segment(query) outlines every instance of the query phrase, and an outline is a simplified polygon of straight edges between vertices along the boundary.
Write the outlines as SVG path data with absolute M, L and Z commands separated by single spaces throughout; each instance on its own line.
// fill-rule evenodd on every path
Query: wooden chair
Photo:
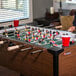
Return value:
M 56 27 L 58 30 L 60 28 L 62 30 L 68 30 L 70 26 L 71 27 L 73 24 L 73 22 L 74 16 L 60 16 L 60 19 L 61 25 Z
M 60 21 L 62 26 L 62 30 L 68 30 L 69 28 L 69 27 L 73 26 L 73 24 L 74 16 L 60 16 Z

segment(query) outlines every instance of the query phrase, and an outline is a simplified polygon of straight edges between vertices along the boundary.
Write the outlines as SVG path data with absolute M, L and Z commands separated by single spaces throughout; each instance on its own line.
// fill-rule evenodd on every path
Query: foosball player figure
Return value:
M 32 28 L 32 31 L 34 31 L 34 28 Z
M 30 35 L 30 31 L 28 31 L 28 35 Z
M 25 41 L 28 42 L 28 40 Z
M 42 32 L 40 31 L 42 30 L 38 29 L 38 33 Z
M 49 34 L 49 32 L 50 31 L 46 30 L 46 33 Z
M 25 26 L 25 32 L 28 31 L 27 26 Z
M 50 42 L 50 45 L 53 46 L 53 44 L 54 43 Z
M 33 29 L 36 30 L 37 30 L 37 28 Z
M 26 27 L 25 29 L 25 33 L 27 31 Z
M 49 41 L 52 42 L 54 45 L 55 43 L 55 41 L 51 40 Z
M 34 37 L 32 34 L 32 39 L 33 41 Z
M 57 45 L 57 44 L 53 44 L 54 47 L 59 45 Z
M 76 42 L 72 40 L 71 42 L 70 40 L 70 45 L 75 43 Z
M 41 31 L 44 32 L 44 29 Z
M 25 39 L 26 42 L 27 38 L 26 35 L 24 39 Z
M 47 29 L 46 31 L 46 36 L 47 36 L 49 32 L 48 31 Z
M 33 31 L 33 35 L 34 37 L 34 33 Z
M 15 34 L 19 34 L 19 29 L 18 31 L 16 27 L 15 29 Z
M 17 34 L 17 37 L 20 41 L 20 36 L 21 35 Z
M 39 35 L 40 33 L 40 37 L 42 33 L 40 31 Z
M 27 43 L 28 41 L 27 36 L 26 34 L 24 38 Z
M 60 32 L 56 31 L 56 35 L 59 35 L 59 33 Z
M 30 29 L 30 27 L 27 28 Z
M 16 27 L 15 30 L 16 28 L 15 35 L 17 38 L 20 37 L 19 33 L 19 29 L 18 31 Z
M 6 37 L 8 37 L 8 33 L 6 31 L 5 36 Z
M 20 34 L 18 33 L 14 35 L 16 36 L 15 37 L 20 40 Z
M 36 40 L 38 40 L 38 36 L 36 36 Z
M 42 35 L 38 35 L 39 39 L 41 36 Z
M 26 30 L 26 25 L 25 28 Z
M 18 32 L 17 37 L 21 37 L 20 36 Z
M 28 37 L 27 33 L 26 35 L 25 35 L 27 39 Z
M 29 42 L 31 42 L 31 38 L 29 36 L 28 41 Z
M 6 37 L 8 37 L 8 33 L 6 29 L 5 28 L 5 32 L 2 34 Z
M 55 41 L 50 40 L 50 44 L 55 47 L 55 46 L 59 46 L 55 43 Z
M 44 40 L 42 37 L 41 39 L 42 43 Z
M 52 39 L 54 39 L 56 35 L 56 32 L 54 30 Z
M 39 44 L 40 43 L 43 41 L 39 40 Z
M 51 39 L 52 34 L 51 30 L 49 34 L 50 36 Z
M 14 26 L 10 25 L 7 27 L 11 28 Z
M 45 38 L 45 34 L 43 34 L 42 38 Z

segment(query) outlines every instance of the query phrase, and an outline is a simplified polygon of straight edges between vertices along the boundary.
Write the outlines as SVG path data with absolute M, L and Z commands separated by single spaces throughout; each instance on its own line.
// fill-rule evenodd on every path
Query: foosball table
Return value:
M 70 32 L 66 31 L 62 31 L 58 30 L 45 28 L 37 27 L 29 25 L 23 25 L 25 26 L 14 27 L 1 30 L 0 33 L 0 64 L 1 65 L 8 68 L 20 73 L 21 75 L 22 76 L 76 76 L 76 64 L 75 66 L 76 61 L 75 56 L 76 58 L 76 34 L 74 34 Z M 70 45 L 67 47 L 63 47 L 62 42 L 62 35 L 69 35 L 70 37 Z

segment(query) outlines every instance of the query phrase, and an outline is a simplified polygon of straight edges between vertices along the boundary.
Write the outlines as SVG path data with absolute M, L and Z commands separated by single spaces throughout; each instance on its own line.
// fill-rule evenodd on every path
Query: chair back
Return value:
M 62 26 L 62 30 L 68 30 L 70 26 L 71 27 L 73 24 L 74 16 L 60 16 L 60 21 Z

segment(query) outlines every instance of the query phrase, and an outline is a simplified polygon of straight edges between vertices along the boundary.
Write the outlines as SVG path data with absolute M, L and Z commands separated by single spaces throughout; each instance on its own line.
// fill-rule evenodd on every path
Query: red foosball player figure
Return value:
M 10 25 L 7 27 L 11 28 L 14 26 Z
M 44 33 L 43 38 L 45 38 L 45 34 Z
M 54 47 L 58 46 L 59 45 L 55 44 L 49 43 Z
M 31 39 L 29 37 L 28 41 L 31 42 Z
M 17 37 L 20 37 L 19 33 L 18 35 L 17 33 Z
M 30 31 L 28 31 L 28 35 L 30 35 Z
M 39 34 L 41 32 L 39 28 L 38 30 Z
M 38 40 L 38 36 L 37 35 L 36 40 Z
M 20 35 L 18 34 L 16 35 L 17 39 L 21 40 L 20 39 Z

